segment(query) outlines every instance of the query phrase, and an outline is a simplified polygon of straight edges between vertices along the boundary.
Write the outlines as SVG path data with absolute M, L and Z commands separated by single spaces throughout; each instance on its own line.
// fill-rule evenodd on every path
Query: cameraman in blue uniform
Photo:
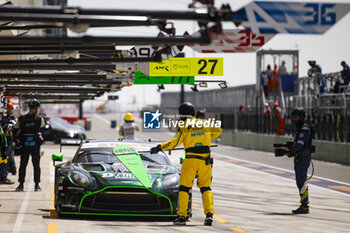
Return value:
M 304 121 L 306 113 L 303 108 L 297 108 L 292 111 L 292 115 L 293 121 L 296 127 L 296 132 L 293 144 L 287 149 L 290 153 L 290 156 L 294 156 L 294 166 L 296 181 L 297 186 L 299 190 L 300 200 L 301 206 L 297 209 L 292 211 L 293 214 L 305 214 L 309 213 L 309 204 L 307 178 L 307 171 L 310 165 L 311 160 L 312 146 L 312 132 L 310 128 Z

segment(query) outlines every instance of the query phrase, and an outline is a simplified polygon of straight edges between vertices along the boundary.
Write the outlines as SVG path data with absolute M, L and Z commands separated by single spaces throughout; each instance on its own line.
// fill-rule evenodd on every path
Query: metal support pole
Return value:
M 83 119 L 83 100 L 80 100 L 79 107 L 79 119 Z
M 181 88 L 180 99 L 180 104 L 185 102 L 185 95 L 184 88 L 184 84 L 181 84 Z
M 185 95 L 184 86 L 185 85 L 181 84 L 180 99 L 180 104 L 184 103 L 185 101 Z M 185 57 L 185 54 L 184 53 L 180 53 L 175 57 Z

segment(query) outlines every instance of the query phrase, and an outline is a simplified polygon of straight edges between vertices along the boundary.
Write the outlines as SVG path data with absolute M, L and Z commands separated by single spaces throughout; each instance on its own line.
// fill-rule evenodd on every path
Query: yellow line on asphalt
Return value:
M 245 163 L 247 164 L 241 164 L 244 166 L 249 167 L 253 167 L 257 168 L 261 166 L 253 164 Z
M 50 170 L 55 170 L 55 166 L 54 168 L 53 163 L 50 163 Z
M 51 191 L 54 191 L 54 184 L 51 184 Z
M 240 162 L 235 160 L 229 159 L 224 160 L 227 162 L 235 163 L 239 163 Z
M 48 233 L 57 233 L 57 224 L 55 223 L 48 223 Z
M 321 182 L 323 181 L 318 179 L 312 178 L 307 181 L 319 182 Z
M 230 223 L 228 221 L 214 214 L 213 217 L 215 219 L 222 223 Z M 204 210 L 202 209 L 200 210 L 204 212 Z
M 346 186 L 334 185 L 328 185 L 328 188 L 332 189 L 336 189 L 350 192 L 350 187 Z
M 263 171 L 269 172 L 277 174 L 281 174 L 286 173 L 286 172 L 274 169 L 263 169 Z
M 199 204 L 193 203 L 192 204 L 193 206 L 198 207 L 199 207 Z
M 238 233 L 246 233 L 244 231 L 239 228 L 233 227 L 231 227 L 231 229 Z
M 230 223 L 228 221 L 214 214 L 213 217 L 217 220 L 222 223 Z
M 51 203 L 54 203 L 54 197 L 55 197 L 53 193 L 51 195 Z

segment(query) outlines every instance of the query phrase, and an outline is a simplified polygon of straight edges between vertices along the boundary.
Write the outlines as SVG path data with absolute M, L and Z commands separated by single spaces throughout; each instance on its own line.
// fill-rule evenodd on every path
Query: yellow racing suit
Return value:
M 214 215 L 213 196 L 211 189 L 212 169 L 211 161 L 209 164 L 210 154 L 210 145 L 211 141 L 219 136 L 222 132 L 221 128 L 210 125 L 203 125 L 201 128 L 197 121 L 202 121 L 204 124 L 204 120 L 193 117 L 185 119 L 183 127 L 179 126 L 174 137 L 168 141 L 161 144 L 162 151 L 164 151 L 173 149 L 183 143 L 185 151 L 186 157 L 183 161 L 180 179 L 179 204 L 177 214 L 180 216 L 187 216 L 187 212 L 189 197 L 189 193 L 197 174 L 197 185 L 200 189 L 202 194 L 202 200 L 205 214 L 210 212 Z

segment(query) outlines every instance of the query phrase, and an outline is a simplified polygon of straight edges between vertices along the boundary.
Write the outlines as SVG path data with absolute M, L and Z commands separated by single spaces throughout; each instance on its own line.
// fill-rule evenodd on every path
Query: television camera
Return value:
M 282 143 L 277 143 L 273 144 L 274 148 L 275 157 L 280 157 L 286 155 L 289 157 L 291 157 L 295 155 L 295 154 L 289 151 L 289 147 L 295 143 L 293 141 L 289 141 L 284 144 Z M 311 145 L 310 152 L 311 153 L 315 153 L 316 150 L 315 145 Z M 288 148 L 288 150 L 285 149 Z
M 274 151 L 276 157 L 280 157 L 286 155 L 289 157 L 295 156 L 288 150 L 286 150 L 287 147 L 289 149 L 290 146 L 293 145 L 294 142 L 293 141 L 289 141 L 284 144 L 282 143 L 277 143 L 273 144 L 274 148 L 275 148 Z

